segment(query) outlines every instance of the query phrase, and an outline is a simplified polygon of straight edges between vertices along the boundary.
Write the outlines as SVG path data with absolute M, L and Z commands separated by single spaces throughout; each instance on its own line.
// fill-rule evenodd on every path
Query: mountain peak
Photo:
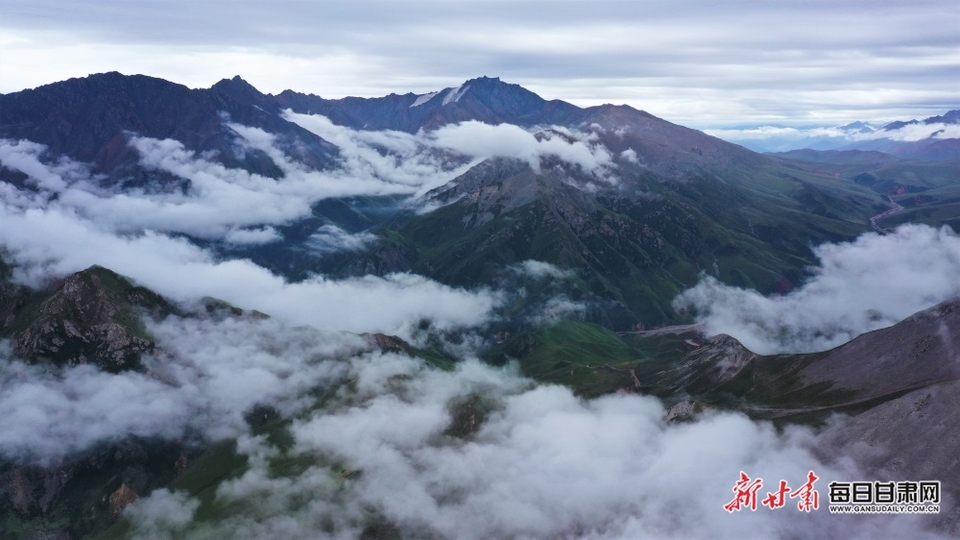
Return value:
M 922 122 L 925 124 L 941 123 L 946 124 L 960 124 L 960 109 L 953 109 L 942 115 L 927 118 Z
M 487 85 L 497 85 L 516 86 L 520 86 L 503 82 L 499 77 L 493 77 L 481 76 L 476 78 L 465 81 L 464 85 L 468 84 Z
M 253 85 L 246 81 L 238 75 L 237 75 L 230 79 L 224 78 L 219 81 L 211 87 L 211 89 L 228 90 L 232 92 L 241 91 L 245 93 L 249 93 L 253 92 L 259 95 L 262 94 Z

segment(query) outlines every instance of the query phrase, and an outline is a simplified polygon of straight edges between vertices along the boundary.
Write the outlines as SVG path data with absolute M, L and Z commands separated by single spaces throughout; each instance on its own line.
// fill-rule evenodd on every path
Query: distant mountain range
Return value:
M 782 152 L 805 149 L 824 151 L 829 150 L 847 150 L 880 151 L 903 159 L 927 161 L 944 161 L 960 159 L 960 109 L 953 109 L 944 114 L 926 118 L 922 120 L 897 121 L 881 124 L 859 121 L 844 125 L 807 128 L 794 128 L 775 126 L 760 126 L 731 129 L 707 130 L 712 134 L 759 152 Z

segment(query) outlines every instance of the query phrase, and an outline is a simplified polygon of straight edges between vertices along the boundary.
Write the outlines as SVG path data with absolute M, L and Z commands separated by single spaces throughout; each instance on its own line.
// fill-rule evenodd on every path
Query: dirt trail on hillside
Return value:
M 890 208 L 887 210 L 870 218 L 870 224 L 876 231 L 882 234 L 888 234 L 890 231 L 878 225 L 878 220 L 903 210 L 905 208 L 894 201 L 888 196 L 887 198 Z

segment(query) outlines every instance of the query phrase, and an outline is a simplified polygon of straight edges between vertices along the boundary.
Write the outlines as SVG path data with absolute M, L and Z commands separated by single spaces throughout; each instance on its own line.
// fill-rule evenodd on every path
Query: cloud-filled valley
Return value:
M 849 243 L 824 244 L 814 249 L 820 263 L 811 278 L 800 287 L 782 296 L 764 296 L 752 290 L 728 286 L 708 277 L 676 299 L 677 304 L 694 308 L 709 335 L 724 333 L 734 336 L 751 350 L 763 354 L 809 352 L 826 350 L 842 344 L 865 332 L 889 326 L 920 310 L 960 295 L 960 237 L 948 227 L 937 229 L 925 226 L 903 225 L 890 235 L 868 233 Z
M 94 264 L 104 265 L 178 301 L 193 301 L 206 296 L 214 296 L 245 308 L 258 309 L 291 324 L 308 324 L 330 330 L 405 332 L 409 325 L 421 319 L 433 319 L 441 325 L 465 326 L 481 323 L 499 302 L 498 293 L 482 290 L 470 292 L 443 285 L 416 275 L 369 276 L 338 280 L 317 276 L 294 284 L 244 259 L 223 260 L 179 235 L 244 245 L 274 242 L 281 239 L 275 227 L 308 216 L 313 203 L 325 198 L 361 195 L 403 194 L 411 196 L 447 181 L 477 158 L 504 155 L 537 161 L 541 155 L 554 155 L 586 168 L 600 166 L 592 152 L 605 159 L 605 150 L 552 138 L 541 141 L 520 128 L 466 123 L 428 135 L 410 135 L 398 132 L 361 132 L 334 125 L 321 116 L 286 115 L 338 143 L 341 150 L 340 168 L 331 172 L 308 171 L 278 150 L 273 136 L 259 129 L 227 124 L 242 136 L 245 146 L 266 152 L 286 175 L 279 180 L 225 166 L 189 151 L 178 141 L 132 137 L 129 144 L 137 150 L 144 168 L 162 170 L 189 182 L 186 190 L 116 189 L 103 187 L 86 166 L 62 157 L 47 155 L 44 146 L 27 141 L 1 141 L 0 159 L 4 167 L 26 173 L 33 190 L 3 184 L 1 243 L 17 265 L 16 277 L 32 287 Z M 306 245 L 322 252 L 359 249 L 374 238 L 366 233 L 351 235 L 329 224 L 317 230 Z M 514 145 L 490 147 L 504 129 L 527 150 L 506 151 Z
M 794 484 L 814 469 L 823 482 L 860 475 L 850 461 L 825 462 L 815 454 L 817 440 L 809 428 L 778 429 L 733 413 L 715 413 L 688 424 L 666 424 L 664 406 L 654 398 L 622 393 L 584 402 L 561 386 L 538 385 L 508 369 L 496 369 L 467 358 L 452 372 L 436 370 L 406 356 L 366 351 L 370 346 L 358 337 L 318 333 L 311 329 L 286 328 L 271 319 L 207 320 L 172 319 L 149 326 L 157 335 L 165 356 L 149 363 L 146 374 L 107 375 L 83 366 L 52 373 L 5 358 L 0 402 L 5 436 L 0 451 L 56 462 L 66 454 L 128 435 L 238 439 L 238 452 L 249 457 L 245 473 L 218 486 L 215 496 L 221 509 L 215 522 L 197 517 L 200 501 L 182 493 L 159 490 L 126 509 L 136 538 L 176 537 L 188 530 L 191 538 L 312 537 L 319 526 L 331 537 L 355 537 L 371 524 L 386 520 L 404 535 L 462 538 L 574 536 L 583 538 L 686 537 L 716 534 L 777 537 L 784 531 L 807 530 L 809 538 L 851 533 L 853 524 L 788 508 L 730 516 L 721 506 L 732 498 L 730 488 L 741 469 L 766 479 L 783 478 Z M 243 415 L 256 403 L 272 405 L 293 421 L 288 427 L 295 443 L 286 450 L 250 432 Z M 919 518 L 856 519 L 855 539 L 915 528 Z M 449 432 L 459 405 L 479 403 L 475 431 L 460 437 Z M 276 464 L 293 458 L 305 463 L 293 473 L 276 474 Z M 308 389 L 325 388 L 323 399 Z

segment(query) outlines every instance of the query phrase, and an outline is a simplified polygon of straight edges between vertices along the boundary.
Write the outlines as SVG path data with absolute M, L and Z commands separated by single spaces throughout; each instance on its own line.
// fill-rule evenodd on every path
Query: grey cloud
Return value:
M 771 6 L 742 1 L 716 4 L 677 2 L 662 6 L 633 2 L 604 2 L 601 8 L 563 1 L 546 10 L 536 1 L 500 3 L 367 2 L 308 5 L 298 1 L 264 6 L 244 2 L 224 11 L 219 3 L 138 3 L 136 8 L 121 3 L 4 1 L 4 19 L 14 62 L 6 91 L 19 90 L 16 80 L 27 86 L 107 69 L 142 71 L 198 86 L 208 86 L 242 63 L 245 77 L 265 91 L 278 92 L 287 87 L 331 97 L 434 91 L 479 75 L 499 75 L 552 97 L 586 103 L 622 101 L 675 121 L 700 127 L 763 120 L 795 121 L 830 114 L 837 120 L 855 120 L 857 111 L 901 109 L 915 115 L 938 113 L 956 101 L 952 82 L 960 73 L 954 46 L 960 37 L 957 5 L 947 2 L 779 2 Z M 136 51 L 134 62 L 118 52 Z
M 694 307 L 708 335 L 724 333 L 735 337 L 751 350 L 763 354 L 822 351 L 844 343 L 864 332 L 892 325 L 916 312 L 960 295 L 960 237 L 947 227 L 936 229 L 921 225 L 902 225 L 892 234 L 883 236 L 870 232 L 849 243 L 825 244 L 813 249 L 820 262 L 813 276 L 800 287 L 784 296 L 765 297 L 754 291 L 727 286 L 708 276 L 696 286 L 683 292 L 675 301 L 676 307 Z

